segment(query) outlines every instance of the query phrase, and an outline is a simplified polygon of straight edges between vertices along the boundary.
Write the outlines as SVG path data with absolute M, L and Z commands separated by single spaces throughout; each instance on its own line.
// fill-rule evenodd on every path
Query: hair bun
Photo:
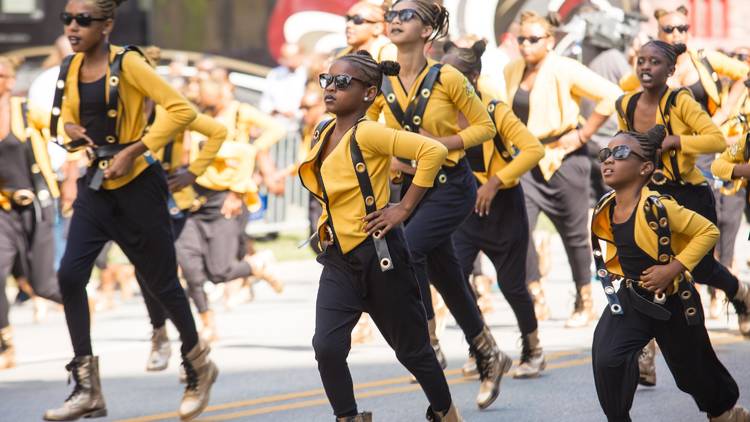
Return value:
M 685 44 L 680 43 L 678 44 L 673 44 L 672 47 L 677 57 L 681 55 L 687 51 L 687 48 Z
M 365 56 L 369 58 L 373 58 L 370 52 L 366 50 L 359 50 L 354 53 L 354 55 L 363 56 Z
M 455 48 L 457 48 L 457 46 L 454 42 L 449 40 L 448 42 L 447 40 L 443 46 L 443 52 L 446 53 Z
M 660 19 L 664 16 L 669 14 L 670 13 L 666 10 L 662 8 L 658 8 L 654 11 L 653 15 L 656 20 L 658 20 Z
M 384 60 L 378 65 L 382 73 L 387 76 L 395 76 L 399 74 L 401 68 L 399 63 L 394 61 Z
M 486 50 L 487 45 L 487 41 L 483 39 L 475 42 L 471 47 L 475 55 L 478 59 L 482 57 L 482 56 Z
M 560 14 L 556 12 L 551 11 L 544 17 L 552 28 L 559 28 L 562 24 L 562 18 Z
M 688 9 L 683 5 L 681 5 L 674 10 L 679 13 L 685 15 L 683 16 L 688 16 Z
M 127 0 L 114 0 L 114 2 L 116 6 L 117 7 L 118 7 Z
M 660 148 L 665 137 L 666 137 L 667 133 L 666 129 L 664 125 L 658 124 L 647 131 L 646 135 L 650 141 L 658 147 L 656 148 Z

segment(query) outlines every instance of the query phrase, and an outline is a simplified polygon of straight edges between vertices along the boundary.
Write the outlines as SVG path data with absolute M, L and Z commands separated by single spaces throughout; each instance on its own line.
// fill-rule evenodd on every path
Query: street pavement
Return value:
M 257 285 L 255 300 L 228 310 L 219 302 L 215 303 L 220 340 L 213 345 L 213 357 L 221 371 L 213 392 L 210 406 L 199 421 L 334 421 L 319 379 L 311 343 L 314 326 L 314 304 L 320 267 L 314 260 L 280 263 L 287 290 L 278 296 L 265 285 Z M 451 319 L 441 339 L 449 361 L 447 373 L 454 401 L 468 421 L 604 421 L 596 396 L 591 368 L 590 347 L 594 327 L 567 330 L 563 326 L 573 304 L 573 288 L 563 248 L 556 237 L 552 243 L 552 271 L 546 284 L 553 318 L 540 324 L 541 337 L 549 365 L 541 378 L 530 380 L 504 379 L 500 397 L 490 409 L 480 412 L 474 403 L 479 382 L 461 377 L 460 371 L 468 345 Z M 177 419 L 176 411 L 183 388 L 178 382 L 179 346 L 175 329 L 169 326 L 174 351 L 168 370 L 150 374 L 144 370 L 150 343 L 150 330 L 141 298 L 137 296 L 112 310 L 96 313 L 93 328 L 94 351 L 99 357 L 109 416 L 101 420 L 153 421 Z M 18 368 L 0 372 L 0 422 L 38 421 L 46 408 L 61 404 L 70 392 L 64 367 L 72 355 L 63 313 L 54 309 L 42 324 L 33 324 L 30 304 L 12 308 L 11 313 L 16 335 Z M 422 421 L 428 403 L 417 385 L 411 384 L 408 372 L 399 365 L 392 352 L 375 330 L 374 342 L 353 347 L 349 360 L 360 409 L 373 411 L 376 421 Z M 678 390 L 661 357 L 658 358 L 658 386 L 637 389 L 632 415 L 634 421 L 701 421 L 706 419 L 689 396 Z M 750 364 L 750 343 L 738 335 L 736 317 L 730 310 L 728 315 L 707 322 L 717 353 L 739 383 L 741 394 L 740 403 L 750 407 Z M 493 295 L 494 312 L 486 316 L 501 349 L 518 359 L 520 344 L 519 333 L 509 307 L 495 287 Z M 748 255 L 746 226 L 742 227 L 738 241 L 738 257 L 742 278 L 750 281 L 750 274 L 744 264 Z M 597 309 L 602 309 L 606 300 L 598 285 L 594 287 Z

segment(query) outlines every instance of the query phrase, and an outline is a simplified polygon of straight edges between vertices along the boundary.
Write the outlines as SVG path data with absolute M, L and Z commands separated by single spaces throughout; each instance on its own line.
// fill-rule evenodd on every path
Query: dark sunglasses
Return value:
M 681 33 L 686 33 L 689 31 L 690 25 L 684 25 L 673 26 L 669 25 L 660 27 L 662 31 L 668 34 L 671 34 L 676 30 Z
M 639 158 L 644 161 L 649 161 L 646 157 L 634 151 L 627 145 L 618 145 L 611 149 L 607 147 L 600 150 L 598 154 L 599 161 L 603 163 L 611 157 L 615 160 L 626 160 L 631 154 Z
M 351 22 L 355 25 L 361 25 L 365 23 L 369 23 L 371 24 L 378 23 L 377 21 L 369 20 L 365 18 L 360 15 L 346 15 L 345 18 L 346 23 Z
M 527 37 L 523 36 L 518 36 L 517 39 L 518 45 L 523 45 L 527 40 L 531 45 L 536 44 L 542 40 L 547 38 L 549 36 L 531 36 Z
M 336 90 L 346 90 L 350 86 L 352 81 L 358 81 L 367 87 L 367 83 L 364 81 L 346 74 L 332 75 L 328 73 L 324 73 L 319 75 L 319 83 L 322 89 L 325 89 L 332 84 L 333 84 Z
M 404 9 L 397 11 L 393 10 L 389 10 L 385 15 L 385 21 L 389 23 L 393 22 L 397 16 L 400 22 L 406 22 L 410 21 L 415 18 L 421 18 L 415 9 Z
M 60 21 L 66 26 L 68 26 L 75 20 L 79 26 L 84 27 L 88 27 L 95 21 L 105 21 L 110 18 L 95 18 L 88 14 L 80 14 L 74 15 L 66 12 L 60 13 Z
M 732 54 L 731 57 L 744 62 L 748 60 L 749 55 L 745 53 L 734 53 L 736 54 Z

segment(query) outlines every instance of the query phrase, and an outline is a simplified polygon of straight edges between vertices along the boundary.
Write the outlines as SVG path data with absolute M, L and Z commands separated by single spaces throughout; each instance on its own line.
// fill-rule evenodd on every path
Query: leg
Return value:
M 238 255 L 245 255 L 245 250 L 240 248 L 240 243 L 238 239 L 238 221 L 235 219 L 228 219 L 221 217 L 209 222 L 202 222 L 203 225 L 208 226 L 206 231 L 207 237 L 207 246 L 205 258 L 207 272 L 210 280 L 215 283 L 222 283 L 250 276 L 252 273 L 250 265 L 246 261 L 238 259 Z
M 53 227 L 55 215 L 55 208 L 51 206 L 42 210 L 42 221 L 34 224 L 33 233 L 29 247 L 30 256 L 33 257 L 33 265 L 29 265 L 29 282 L 30 282 L 35 294 L 41 297 L 58 303 L 62 303 L 62 298 L 60 292 L 54 265 L 55 265 L 55 243 Z
M 719 199 L 720 205 L 718 212 L 718 221 L 721 234 L 719 243 L 718 251 L 719 260 L 721 264 L 728 268 L 733 268 L 735 243 L 741 223 L 742 215 L 744 204 L 745 191 L 742 190 L 736 194 L 731 196 L 722 195 Z
M 531 174 L 525 174 L 522 178 L 522 182 L 524 194 L 525 206 L 528 219 L 528 226 L 530 234 L 534 233 L 541 210 L 541 193 L 537 185 L 539 182 L 534 179 Z M 541 274 L 539 268 L 539 258 L 533 241 L 530 239 L 527 248 L 526 267 L 526 283 L 537 282 L 541 279 Z
M 10 325 L 9 320 L 9 314 L 10 304 L 6 292 L 6 285 L 7 279 L 11 274 L 18 253 L 19 243 L 22 239 L 22 234 L 19 230 L 20 226 L 18 219 L 14 217 L 17 215 L 15 211 L 8 212 L 0 209 L 0 329 L 4 329 Z
M 175 245 L 179 265 L 182 270 L 182 274 L 188 286 L 188 292 L 200 314 L 209 311 L 209 306 L 208 299 L 203 288 L 203 284 L 208 278 L 204 269 L 204 252 L 207 247 L 207 243 L 198 226 L 202 223 L 194 217 L 189 217 L 183 230 Z

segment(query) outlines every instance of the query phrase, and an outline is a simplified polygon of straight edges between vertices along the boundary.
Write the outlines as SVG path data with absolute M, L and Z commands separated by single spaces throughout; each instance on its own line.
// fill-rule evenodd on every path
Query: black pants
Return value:
M 328 398 L 337 417 L 355 415 L 357 411 L 351 375 L 346 361 L 351 345 L 351 333 L 362 312 L 367 312 L 395 353 L 397 358 L 416 378 L 422 387 L 433 409 L 447 410 L 451 405 L 451 397 L 445 377 L 430 343 L 425 312 L 402 230 L 398 228 L 387 233 L 386 238 L 395 269 L 385 272 L 381 271 L 372 239 L 367 240 L 345 255 L 341 253 L 336 246 L 330 246 L 317 259 L 324 266 L 320 280 L 316 306 L 316 323 L 313 344 L 320 374 Z
M 179 283 L 173 236 L 167 208 L 168 191 L 165 177 L 159 167 L 151 166 L 129 183 L 119 189 L 94 191 L 88 188 L 83 177 L 78 179 L 78 195 L 74 203 L 74 210 L 65 252 L 58 273 L 68 327 L 76 356 L 91 355 L 90 320 L 86 288 L 96 258 L 107 241 L 112 240 L 118 244 L 143 279 L 146 289 L 152 293 L 166 309 L 179 332 L 182 340 L 182 353 L 186 353 L 197 344 L 198 338 L 195 323 L 184 291 Z
M 591 282 L 591 257 L 589 241 L 588 214 L 591 166 L 585 153 L 585 149 L 581 148 L 564 159 L 561 166 L 549 181 L 545 181 L 540 171 L 536 168 L 522 176 L 522 181 L 529 223 L 529 232 L 534 233 L 540 211 L 544 212 L 552 222 L 562 239 L 571 269 L 574 282 L 578 288 Z M 539 258 L 533 241 L 527 246 L 526 281 L 538 281 L 541 277 L 539 266 Z
M 239 257 L 246 255 L 241 246 L 240 237 L 247 220 L 247 209 L 243 207 L 243 212 L 238 217 L 227 219 L 220 213 L 221 206 L 229 191 L 213 191 L 197 188 L 197 192 L 207 198 L 206 204 L 199 210 L 188 218 L 181 235 L 176 244 L 178 262 L 188 286 L 189 294 L 201 314 L 209 310 L 209 304 L 203 286 L 204 281 L 221 283 L 252 275 L 251 266 Z
M 720 231 L 720 238 L 716 250 L 719 262 L 726 267 L 731 268 L 734 260 L 735 243 L 741 223 L 745 202 L 746 190 L 742 189 L 732 196 L 722 195 L 718 189 L 713 189 L 716 202 L 717 218 L 717 225 Z
M 448 174 L 446 183 L 435 182 L 435 186 L 430 189 L 406 224 L 405 234 L 420 288 L 428 319 L 434 318 L 429 283 L 433 284 L 442 297 L 469 342 L 482 331 L 484 324 L 474 296 L 465 279 L 465 275 L 458 260 L 452 238 L 453 234 L 473 210 L 476 198 L 476 181 L 464 159 Z
M 532 300 L 526 286 L 525 267 L 526 256 L 529 239 L 528 223 L 522 187 L 519 185 L 512 188 L 499 190 L 491 205 L 489 215 L 480 218 L 476 213 L 472 213 L 453 236 L 457 255 L 465 274 L 472 274 L 476 257 L 480 251 L 485 253 L 496 269 L 499 288 L 514 311 L 522 336 L 537 330 L 537 321 Z
M 712 190 L 707 184 L 697 185 L 668 183 L 660 186 L 649 184 L 650 188 L 660 193 L 672 196 L 676 202 L 708 219 L 714 224 L 718 223 L 715 198 Z M 723 265 L 714 258 L 714 247 L 710 252 L 699 262 L 692 272 L 695 281 L 724 291 L 729 299 L 736 295 L 739 284 L 738 279 Z
M 609 421 L 630 421 L 629 413 L 638 383 L 639 376 L 638 357 L 642 349 L 651 339 L 655 338 L 679 389 L 691 395 L 701 411 L 713 416 L 718 416 L 733 407 L 739 396 L 738 386 L 727 370 L 718 359 L 712 347 L 704 324 L 687 326 L 682 303 L 676 295 L 668 297 L 665 307 L 672 313 L 671 319 L 664 321 L 654 320 L 633 308 L 627 289 L 622 288 L 617 292 L 624 310 L 624 315 L 615 316 L 605 309 L 594 333 L 592 352 L 592 361 L 596 388 L 600 404 Z M 697 306 L 703 321 L 702 306 Z
M 62 304 L 62 299 L 57 282 L 54 266 L 55 248 L 53 227 L 55 215 L 54 207 L 39 208 L 40 215 L 37 222 L 37 213 L 34 206 L 20 207 L 14 205 L 10 211 L 0 210 L 0 329 L 9 326 L 9 304 L 5 290 L 7 279 L 13 272 L 26 277 L 35 293 L 39 296 Z

